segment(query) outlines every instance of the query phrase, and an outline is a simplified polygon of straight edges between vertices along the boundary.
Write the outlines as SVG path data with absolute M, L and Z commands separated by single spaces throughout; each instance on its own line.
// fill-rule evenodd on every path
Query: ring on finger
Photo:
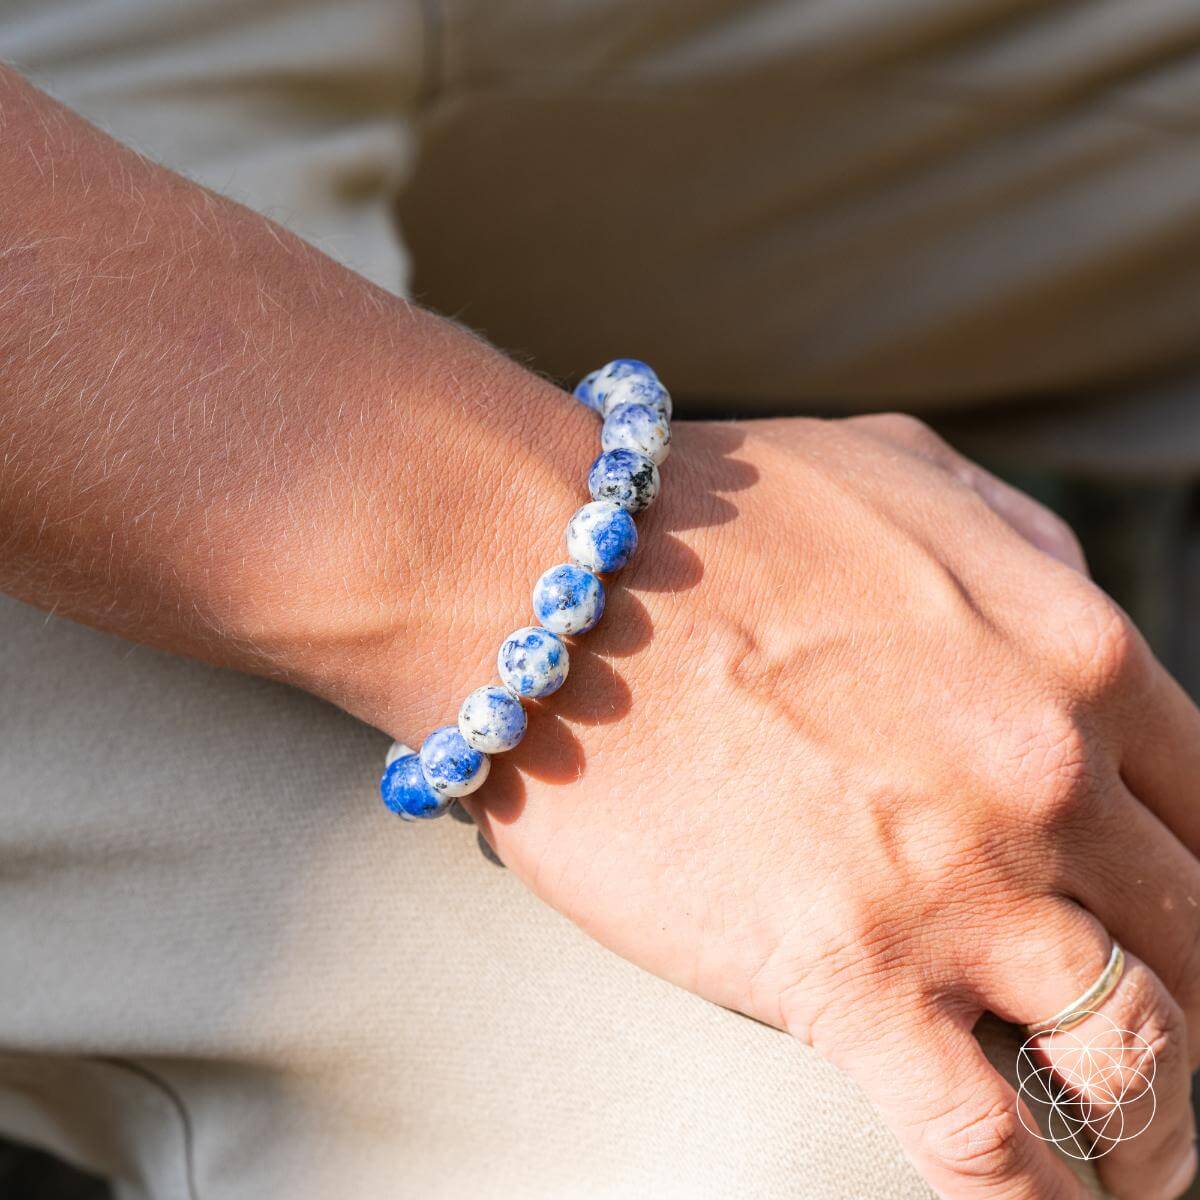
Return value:
M 1121 947 L 1114 939 L 1108 961 L 1094 982 L 1077 998 L 1049 1018 L 1025 1026 L 1026 1034 L 1033 1035 L 1048 1032 L 1069 1030 L 1080 1023 L 1103 1004 L 1117 987 L 1124 972 L 1125 956 Z

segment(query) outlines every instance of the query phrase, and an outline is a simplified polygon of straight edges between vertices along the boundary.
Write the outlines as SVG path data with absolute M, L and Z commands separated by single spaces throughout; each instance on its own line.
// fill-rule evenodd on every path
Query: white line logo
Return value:
M 1157 1112 L 1153 1085 L 1157 1066 L 1151 1046 L 1137 1034 L 1121 1029 L 1102 1014 L 1089 1011 L 1087 1025 L 1092 1031 L 1086 1040 L 1071 1031 L 1055 1027 L 1030 1037 L 1022 1046 L 1017 1057 L 1018 1093 L 1036 1117 L 1041 1117 L 1046 1129 L 1031 1124 L 1023 1109 L 1018 1108 L 1022 1124 L 1032 1135 L 1052 1144 L 1069 1157 L 1083 1161 L 1103 1157 L 1121 1143 L 1142 1134 Z M 1127 1111 L 1140 1100 L 1138 1113 L 1132 1117 Z M 1045 1051 L 1052 1047 L 1052 1061 Z

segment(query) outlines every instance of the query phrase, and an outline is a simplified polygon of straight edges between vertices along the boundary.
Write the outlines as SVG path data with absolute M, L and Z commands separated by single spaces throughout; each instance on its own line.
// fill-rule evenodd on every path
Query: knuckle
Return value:
M 1078 536 L 1070 523 L 1058 514 L 1043 505 L 1038 505 L 1047 531 L 1057 537 L 1061 543 L 1082 552 L 1082 546 Z
M 1016 1097 L 998 1097 L 984 1107 L 966 1111 L 955 1109 L 925 1123 L 921 1133 L 921 1149 L 940 1169 L 949 1173 L 995 1183 L 1010 1177 L 1021 1168 L 1023 1158 L 1021 1150 L 1025 1133 L 1018 1111 Z
M 879 422 L 889 428 L 921 437 L 935 438 L 936 436 L 925 422 L 912 414 L 899 412 L 888 412 L 877 415 Z
M 1055 829 L 1092 819 L 1098 797 L 1098 790 L 1092 765 L 1093 749 L 1090 737 L 1076 716 L 1061 706 L 1051 705 L 1031 712 L 1018 723 L 1008 744 L 1006 766 L 1020 785 L 1012 790 L 1028 808 L 1034 823 L 1043 827 Z
M 945 447 L 945 443 L 925 422 L 910 414 L 897 412 L 886 412 L 864 415 L 852 419 L 861 427 L 880 436 L 914 447 L 926 449 Z
M 1084 555 L 1082 545 L 1076 533 L 1069 523 L 1056 513 L 1040 504 L 1037 507 L 1037 519 L 1046 539 L 1047 545 L 1058 551 L 1061 557 L 1083 559 Z
M 1065 651 L 1075 677 L 1082 680 L 1088 692 L 1103 692 L 1125 679 L 1140 659 L 1141 641 L 1131 622 L 1114 602 L 1097 589 L 1089 586 L 1067 610 L 1069 614 L 1064 627 Z
M 904 967 L 907 958 L 909 934 L 904 922 L 882 919 L 875 904 L 865 898 L 858 901 L 845 901 L 834 906 L 843 914 L 840 926 L 825 942 L 823 960 L 829 970 L 842 978 L 858 978 L 864 975 L 875 980 Z
M 774 1023 L 798 1041 L 818 1051 L 829 1062 L 843 1070 L 851 1070 L 865 1034 L 873 1033 L 890 1015 L 879 1011 L 878 992 L 884 992 L 911 1013 L 928 1009 L 933 1003 L 914 981 L 884 970 L 873 976 L 870 967 L 842 960 L 836 963 L 823 958 L 789 982 L 775 988 L 769 981 L 755 979 L 752 998 L 757 1010 L 778 1015 Z
M 821 1038 L 827 1046 L 841 1023 L 838 1014 L 861 1013 L 881 991 L 893 997 L 904 997 L 912 1012 L 926 1003 L 909 968 L 911 932 L 905 921 L 881 919 L 878 905 L 865 901 L 833 896 L 824 919 L 804 931 L 803 946 L 775 952 L 756 974 L 755 987 L 777 994 L 783 1027 L 812 1046 Z
M 1104 601 L 1096 606 L 1091 625 L 1092 633 L 1087 645 L 1092 673 L 1103 683 L 1114 681 L 1124 676 L 1136 657 L 1139 642 L 1133 626 L 1114 604 Z

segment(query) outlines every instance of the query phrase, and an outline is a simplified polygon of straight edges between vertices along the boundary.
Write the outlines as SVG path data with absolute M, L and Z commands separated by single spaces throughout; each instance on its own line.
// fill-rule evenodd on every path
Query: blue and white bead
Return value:
M 609 501 L 595 501 L 581 507 L 573 516 L 567 526 L 566 543 L 568 554 L 579 565 L 593 572 L 606 573 L 615 572 L 625 566 L 637 548 L 638 540 L 637 528 L 631 516 L 620 506 Z
M 475 750 L 488 754 L 505 752 L 513 749 L 520 743 L 526 731 L 527 715 L 519 699 L 504 687 L 489 685 L 474 690 L 464 701 L 458 714 L 458 728 L 467 744 Z
M 406 821 L 442 816 L 457 798 L 472 793 L 484 783 L 490 771 L 490 755 L 515 749 L 526 733 L 527 716 L 520 699 L 549 697 L 565 683 L 569 668 L 569 653 L 561 638 L 585 633 L 598 623 L 605 608 L 605 588 L 598 575 L 622 569 L 637 548 L 638 536 L 632 517 L 653 502 L 661 488 L 658 466 L 669 454 L 672 399 L 654 371 L 638 359 L 616 359 L 586 376 L 575 388 L 575 397 L 604 416 L 600 453 L 589 469 L 588 485 L 593 501 L 577 510 L 567 527 L 566 542 L 571 561 L 551 568 L 536 583 L 532 596 L 533 610 L 541 625 L 518 629 L 507 637 L 497 653 L 497 667 L 504 687 L 490 685 L 476 689 L 461 704 L 457 725 L 436 729 L 417 752 L 397 741 L 388 750 L 380 788 L 385 805 Z
M 421 767 L 419 756 L 401 745 L 402 753 L 389 759 L 380 784 L 381 796 L 386 807 L 406 821 L 432 819 L 443 815 L 453 803 L 453 797 L 439 793 L 430 786 Z
M 453 798 L 464 796 L 474 792 L 486 779 L 490 769 L 490 759 L 467 743 L 457 725 L 440 727 L 427 737 L 421 748 L 419 756 L 422 770 L 431 788 L 441 795 Z
M 565 563 L 554 567 L 545 572 L 536 583 L 532 595 L 534 614 L 543 627 L 560 636 L 577 635 L 591 630 L 599 621 L 604 611 L 605 597 L 603 585 L 596 575 L 573 564 Z
M 649 405 L 631 402 L 621 404 L 611 409 L 604 421 L 601 436 L 601 450 L 629 449 L 640 453 L 658 465 L 662 463 L 669 453 L 671 435 L 669 420 L 662 409 Z
M 577 385 L 574 394 L 584 404 L 598 412 L 604 413 L 605 403 L 612 389 L 621 381 L 632 378 L 640 378 L 656 382 L 659 378 L 649 365 L 637 359 L 615 359 L 589 374 Z
M 602 373 L 603 367 L 591 372 L 578 382 L 573 391 L 574 397 L 587 407 L 600 413 L 603 403 L 596 399 L 594 388 Z
M 636 451 L 625 449 L 617 449 L 603 452 L 592 464 L 588 477 L 589 492 L 595 501 L 608 500 L 618 505 L 631 514 L 635 514 L 646 508 L 658 495 L 660 484 L 658 468 L 651 459 Z
M 501 645 L 497 658 L 498 671 L 503 684 L 516 695 L 531 698 L 540 698 L 551 694 L 559 689 L 565 681 L 569 667 L 568 649 L 555 634 L 543 628 L 525 627 L 509 635 Z
M 385 768 L 390 765 L 399 758 L 407 755 L 416 754 L 415 750 L 403 743 L 398 741 L 393 741 L 390 746 L 385 756 Z
M 673 404 L 669 393 L 657 378 L 650 378 L 639 375 L 630 375 L 617 382 L 605 391 L 600 412 L 606 417 L 616 408 L 625 403 L 637 403 L 660 409 L 668 420 L 672 417 Z

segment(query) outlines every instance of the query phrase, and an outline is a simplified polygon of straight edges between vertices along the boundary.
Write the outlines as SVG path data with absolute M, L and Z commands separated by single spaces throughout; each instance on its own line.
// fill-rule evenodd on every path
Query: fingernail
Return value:
M 1196 1173 L 1198 1164 L 1197 1149 L 1194 1143 L 1188 1153 L 1168 1179 L 1165 1185 L 1165 1194 L 1175 1200 L 1185 1192 Z

